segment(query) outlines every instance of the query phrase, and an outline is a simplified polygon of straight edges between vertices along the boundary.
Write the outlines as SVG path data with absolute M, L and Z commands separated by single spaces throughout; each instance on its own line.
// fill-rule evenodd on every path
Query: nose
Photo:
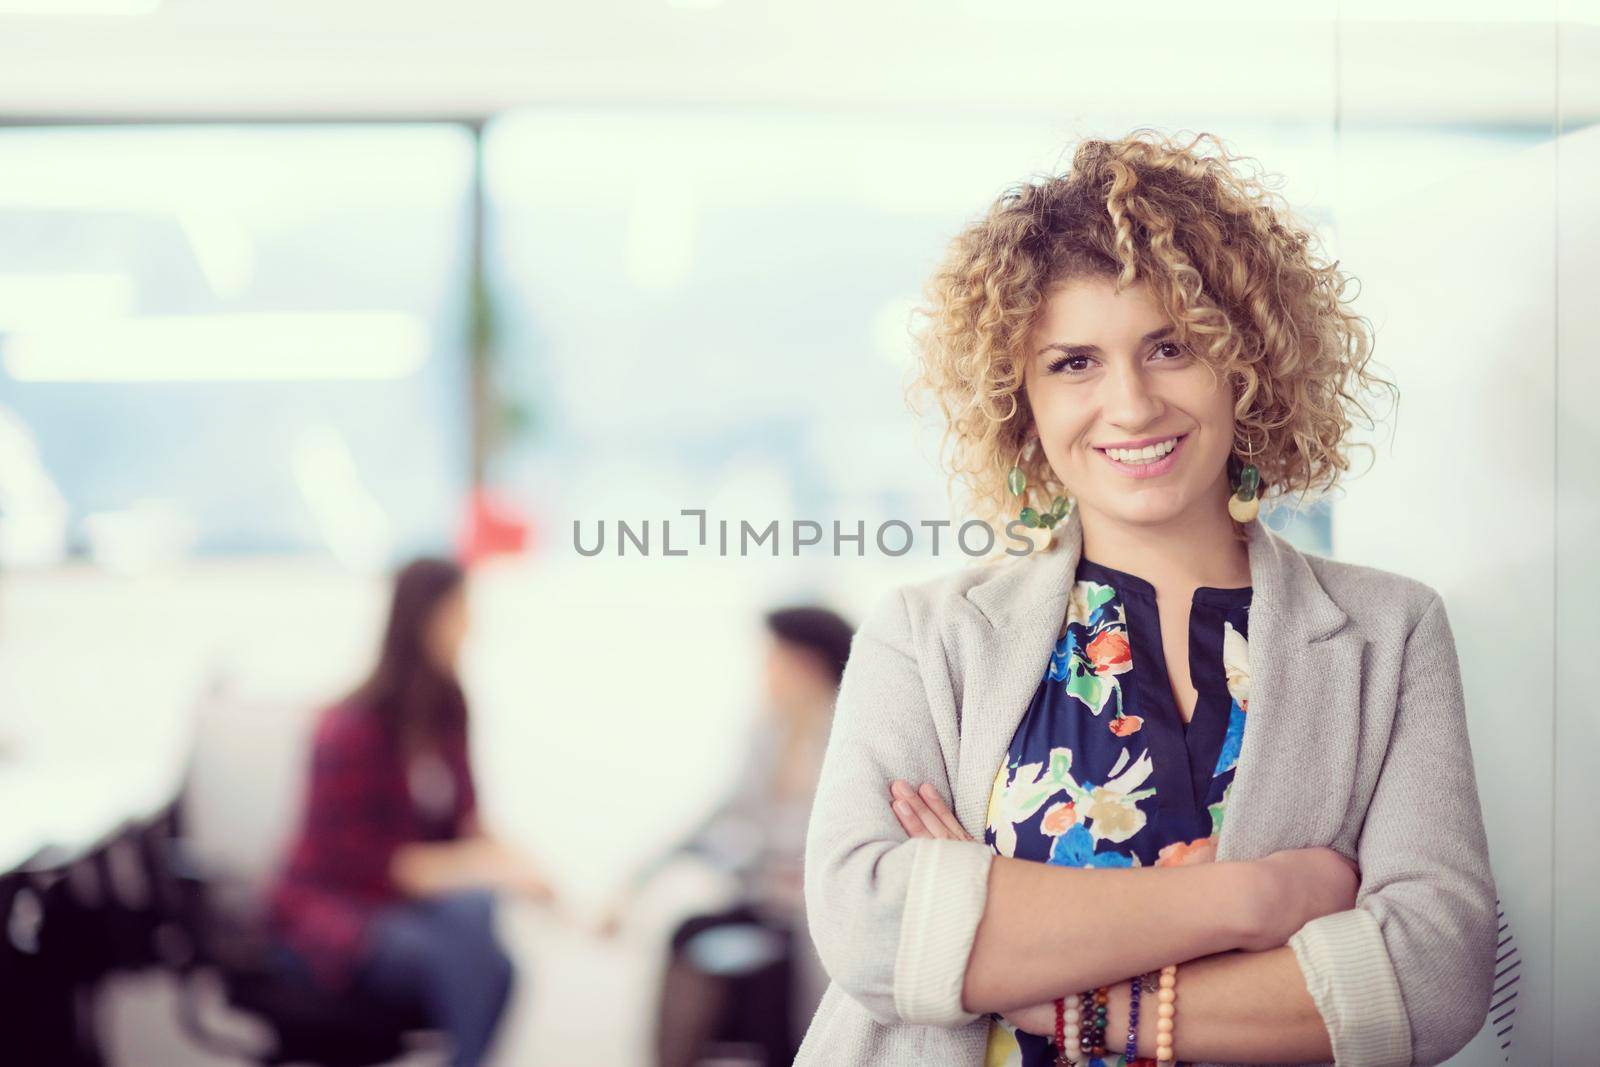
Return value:
M 1146 377 L 1139 366 L 1118 361 L 1111 366 L 1108 373 L 1103 379 L 1102 412 L 1106 421 L 1132 434 L 1154 423 L 1162 413 L 1163 407 L 1160 398 L 1151 391 Z

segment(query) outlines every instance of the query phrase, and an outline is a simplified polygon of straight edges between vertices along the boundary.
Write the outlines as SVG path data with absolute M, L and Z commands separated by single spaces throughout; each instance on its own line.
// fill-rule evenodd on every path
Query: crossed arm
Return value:
M 1291 949 L 1281 945 L 1254 951 L 1238 947 L 1277 939 L 1269 908 L 1260 907 L 1275 875 L 1242 863 L 1210 863 L 1186 867 L 1070 871 L 998 856 L 990 868 L 986 906 L 969 958 L 962 1000 L 968 1011 L 999 1011 L 1020 1030 L 1047 1036 L 1054 1032 L 1054 998 L 1099 985 L 1110 986 L 1106 1032 L 1112 1049 L 1122 1049 L 1128 1029 L 1132 976 L 1180 962 L 1179 1009 L 1174 1044 L 1178 1060 L 1325 1064 L 1332 1059 L 1331 1041 Z M 897 779 L 891 791 L 895 815 L 909 837 L 972 841 L 931 785 L 916 791 Z M 1324 896 L 1308 906 L 1332 911 L 1347 907 L 1354 892 L 1354 871 L 1326 850 L 1304 850 L 1308 855 L 1290 857 L 1291 877 L 1275 879 L 1280 888 L 1293 889 L 1295 878 L 1322 876 Z M 1156 1014 L 1142 1011 L 1137 1036 L 1138 1055 L 1155 1056 Z M 1063 983 L 1062 959 L 1076 961 L 1069 981 Z M 1127 930 L 1131 936 L 1107 938 L 1107 930 Z M 1061 899 L 1083 901 L 1080 906 L 1061 907 Z M 1205 909 L 1192 906 L 1195 899 L 1211 902 Z M 1040 921 L 1044 916 L 1061 916 L 1061 922 Z
M 886 802 L 886 783 L 900 777 L 950 795 L 963 734 L 934 622 L 919 603 L 915 625 L 902 593 L 884 599 L 859 629 L 841 689 L 807 839 L 805 896 L 810 932 L 828 974 L 872 1017 L 885 1025 L 963 1026 L 992 1011 L 1021 1015 L 1070 991 L 1106 984 L 1170 963 L 1180 963 L 1178 1054 L 1182 1059 L 1329 1061 L 1360 1067 L 1429 1067 L 1451 1058 L 1482 1028 L 1491 997 L 1497 934 L 1494 889 L 1477 797 L 1458 666 L 1448 621 L 1436 595 L 1422 607 L 1402 650 L 1401 679 L 1385 754 L 1354 849 L 1361 875 L 1353 906 L 1330 908 L 1313 900 L 1316 879 L 1285 877 L 1284 862 L 1302 849 L 1245 862 L 1126 870 L 1081 870 L 1007 859 L 964 837 L 911 836 Z M 1243 932 L 1215 909 L 1232 884 L 1243 902 Z M 1110 1008 L 1114 1025 L 1126 995 L 1119 984 Z M 1309 996 L 1325 1030 L 1317 1033 L 1306 1010 Z

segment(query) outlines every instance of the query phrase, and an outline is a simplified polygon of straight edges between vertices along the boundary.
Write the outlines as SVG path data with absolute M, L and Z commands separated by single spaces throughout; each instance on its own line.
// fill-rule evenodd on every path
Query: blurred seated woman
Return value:
M 614 932 L 630 902 L 669 861 L 690 853 L 734 876 L 740 887 L 738 898 L 725 908 L 687 918 L 673 932 L 659 999 L 655 1038 L 657 1067 L 688 1067 L 699 1062 L 712 1042 L 740 1042 L 762 1048 L 768 1067 L 791 1064 L 799 1046 L 798 1031 L 809 1020 L 821 993 L 821 961 L 813 962 L 802 897 L 802 864 L 806 829 L 841 678 L 854 631 L 839 615 L 822 607 L 792 607 L 773 611 L 764 616 L 769 639 L 764 663 L 765 703 L 741 754 L 739 778 L 715 809 L 693 829 L 635 873 L 602 923 L 602 933 Z
M 484 832 L 479 820 L 468 748 L 466 701 L 455 668 L 468 625 L 464 573 L 452 562 L 423 558 L 398 573 L 378 664 L 355 693 L 324 712 L 314 733 L 309 781 L 299 829 L 271 894 L 271 917 L 287 963 L 306 981 L 334 996 L 353 993 L 404 1012 L 418 1012 L 450 1039 L 455 1067 L 481 1064 L 508 1002 L 514 966 L 494 934 L 493 889 L 516 890 L 541 901 L 552 899 L 551 888 L 527 860 Z

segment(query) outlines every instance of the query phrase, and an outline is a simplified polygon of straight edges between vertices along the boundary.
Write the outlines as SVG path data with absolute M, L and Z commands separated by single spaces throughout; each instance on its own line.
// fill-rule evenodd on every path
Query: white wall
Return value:
M 1600 201 L 1595 194 L 1600 167 L 1600 128 L 1592 127 L 1566 135 L 1557 143 L 1558 197 L 1558 260 L 1555 436 L 1557 441 L 1555 595 L 1553 778 L 1554 896 L 1552 904 L 1554 1017 L 1551 1062 L 1576 1063 L 1595 1057 L 1597 1030 L 1595 1007 L 1600 995 L 1600 914 L 1600 811 L 1595 783 L 1595 760 L 1600 754 L 1600 664 L 1594 647 L 1600 631 L 1600 472 L 1596 459 L 1600 444 L 1600 321 L 1595 308 L 1595 294 L 1600 291 Z M 1599 80 L 1592 69 L 1578 68 L 1572 76 Z
M 1600 380 L 1594 306 L 1600 227 L 1600 140 L 1594 129 L 1560 128 L 1566 100 L 1595 89 L 1594 67 L 1553 63 L 1558 34 L 1552 26 L 1548 75 L 1524 86 L 1525 101 L 1544 99 L 1550 127 L 1449 136 L 1384 123 L 1385 97 L 1358 73 L 1340 91 L 1346 122 L 1339 135 L 1338 253 L 1363 282 L 1358 306 L 1378 327 L 1377 357 L 1401 387 L 1400 408 L 1376 437 L 1376 466 L 1351 482 L 1334 511 L 1335 555 L 1416 576 L 1445 596 L 1461 657 L 1479 787 L 1497 883 L 1513 940 L 1500 966 L 1496 1018 L 1452 1064 L 1587 1062 L 1593 1058 L 1600 917 L 1593 888 L 1600 869 L 1592 760 L 1600 751 L 1599 664 L 1591 648 L 1600 631 L 1600 572 L 1593 550 L 1600 527 L 1600 477 L 1590 457 L 1600 433 L 1591 399 Z M 1467 92 L 1473 70 L 1423 55 L 1408 75 Z M 1358 37 L 1344 42 L 1349 71 L 1370 71 L 1378 43 Z M 1587 26 L 1563 25 L 1561 35 L 1589 34 Z
M 1413 576 L 1437 588 L 1445 599 L 1460 656 L 1480 792 L 1499 894 L 1524 959 L 1510 1052 L 1518 1063 L 1549 1063 L 1550 994 L 1551 804 L 1554 493 L 1555 439 L 1551 430 L 1555 376 L 1552 146 L 1547 142 L 1528 149 L 1485 144 L 1479 159 L 1423 171 L 1412 187 L 1363 198 L 1340 216 L 1340 251 L 1364 283 L 1361 305 L 1377 326 L 1377 353 L 1401 391 L 1397 413 L 1376 437 L 1377 456 L 1370 472 L 1354 479 L 1334 510 L 1335 555 Z M 1428 157 L 1419 136 L 1352 135 L 1344 138 L 1345 166 L 1385 176 Z M 1465 1064 L 1503 1063 L 1500 1042 L 1488 1028 L 1454 1062 Z

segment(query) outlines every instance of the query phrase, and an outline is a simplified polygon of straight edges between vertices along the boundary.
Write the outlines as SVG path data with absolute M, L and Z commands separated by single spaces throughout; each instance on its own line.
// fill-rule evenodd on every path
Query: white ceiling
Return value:
M 753 103 L 819 107 L 887 107 L 1165 116 L 1174 112 L 1322 121 L 1338 106 L 1345 121 L 1488 123 L 1550 127 L 1559 101 L 1568 128 L 1600 119 L 1600 0 L 1546 0 L 1506 18 L 1489 0 L 1325 0 L 1297 5 L 1240 0 L 1202 5 L 1164 0 L 1140 3 L 1135 14 L 1086 17 L 1081 3 L 1057 0 L 595 0 L 560 5 L 502 0 L 167 0 L 148 16 L 119 18 L 0 16 L 0 117 L 474 116 L 534 103 Z M 49 0 L 0 0 L 2 8 Z

